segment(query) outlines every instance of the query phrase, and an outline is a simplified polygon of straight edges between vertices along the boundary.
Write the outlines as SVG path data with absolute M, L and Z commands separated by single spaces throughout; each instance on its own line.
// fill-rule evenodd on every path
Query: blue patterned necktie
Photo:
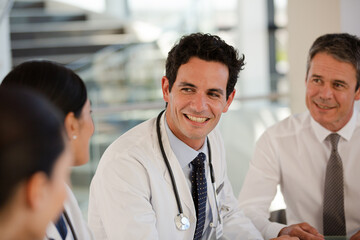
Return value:
M 63 215 L 61 215 L 57 222 L 56 221 L 55 225 L 63 240 L 65 240 L 67 235 L 67 229 L 66 224 L 64 220 Z
M 205 172 L 205 166 L 204 162 L 206 157 L 204 153 L 199 153 L 197 157 L 191 162 L 193 168 L 191 176 L 192 188 L 192 193 L 193 199 L 195 206 L 197 219 L 195 232 L 193 240 L 201 239 L 204 228 L 206 216 L 207 189 L 206 177 Z
M 341 159 L 338 152 L 337 147 L 340 135 L 336 134 L 330 134 L 327 139 L 331 142 L 332 148 L 330 157 L 327 165 L 325 183 L 324 195 L 323 218 L 323 228 L 325 236 L 346 236 L 346 228 L 344 208 L 344 190 L 343 171 L 343 167 Z

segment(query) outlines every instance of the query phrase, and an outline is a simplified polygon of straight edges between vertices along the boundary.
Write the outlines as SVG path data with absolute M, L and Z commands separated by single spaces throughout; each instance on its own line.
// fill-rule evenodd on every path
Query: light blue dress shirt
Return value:
M 165 118 L 165 128 L 169 139 L 170 145 L 174 153 L 177 158 L 187 180 L 188 185 L 191 192 L 191 180 L 190 180 L 192 168 L 191 161 L 201 152 L 205 153 L 206 157 L 205 167 L 205 171 L 207 178 L 206 180 L 208 188 L 212 186 L 211 179 L 209 173 L 209 167 L 208 150 L 207 141 L 205 141 L 205 144 L 197 151 L 190 147 L 175 136 L 170 129 Z M 209 197 L 214 197 L 209 195 L 209 190 L 208 194 L 206 210 L 206 217 L 203 235 L 203 239 L 206 239 L 210 233 L 211 229 L 209 225 L 212 220 L 211 208 L 209 201 Z

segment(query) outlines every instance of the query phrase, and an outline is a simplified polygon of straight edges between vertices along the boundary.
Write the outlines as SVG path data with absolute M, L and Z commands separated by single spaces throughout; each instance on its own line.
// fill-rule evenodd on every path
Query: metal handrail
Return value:
M 10 11 L 13 5 L 14 1 L 15 0 L 7 0 L 5 4 L 4 9 L 3 7 L 0 11 L 0 23 L 2 23 L 2 22 L 5 17 Z

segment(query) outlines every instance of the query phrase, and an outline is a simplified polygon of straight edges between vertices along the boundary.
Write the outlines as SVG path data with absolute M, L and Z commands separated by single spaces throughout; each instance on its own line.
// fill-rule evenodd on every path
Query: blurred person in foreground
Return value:
M 73 166 L 78 166 L 86 164 L 89 160 L 89 145 L 90 139 L 94 131 L 94 126 L 91 114 L 91 109 L 90 102 L 87 96 L 87 91 L 84 83 L 80 77 L 71 70 L 55 62 L 34 60 L 22 63 L 16 67 L 6 76 L 1 84 L 1 88 L 14 87 L 18 87 L 29 88 L 40 93 L 60 110 L 64 114 L 63 122 L 69 143 L 74 159 Z M 50 224 L 47 230 L 47 236 L 51 238 L 67 240 L 72 239 L 88 240 L 93 238 L 92 234 L 83 218 L 76 199 L 69 186 L 67 186 L 68 197 L 64 205 L 63 213 L 58 220 Z
M 360 152 L 360 119 L 358 111 L 354 111 L 354 102 L 360 98 L 360 41 L 358 37 L 344 33 L 339 34 L 328 34 L 318 37 L 309 50 L 305 80 L 306 88 L 306 104 L 308 111 L 304 113 L 293 115 L 269 128 L 261 137 L 257 143 L 254 156 L 250 164 L 248 173 L 239 196 L 240 205 L 266 239 L 286 234 L 297 236 L 301 239 L 322 239 L 326 236 L 349 236 L 351 240 L 360 239 L 360 190 L 359 186 Z M 287 225 L 280 224 L 269 221 L 269 206 L 275 195 L 279 184 L 286 204 L 286 211 Z
M 46 100 L 32 92 L 19 89 L 6 89 L 0 88 L 0 111 L 1 115 L 0 126 L 0 239 L 13 240 L 25 240 L 44 239 L 46 228 L 49 222 L 58 218 L 62 210 L 63 203 L 67 196 L 65 182 L 69 180 L 70 167 L 73 160 L 62 122 L 61 114 L 51 105 Z

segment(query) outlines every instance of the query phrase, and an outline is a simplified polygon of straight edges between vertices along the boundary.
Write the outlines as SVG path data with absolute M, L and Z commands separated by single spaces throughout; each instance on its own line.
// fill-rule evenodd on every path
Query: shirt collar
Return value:
M 190 164 L 191 161 L 201 152 L 205 153 L 206 156 L 207 154 L 208 149 L 207 144 L 205 144 L 197 151 L 190 147 L 182 141 L 176 137 L 170 129 L 165 118 L 165 128 L 169 139 L 170 145 L 172 149 L 180 164 L 181 168 L 183 168 Z
M 355 109 L 354 108 L 352 116 L 348 123 L 342 128 L 338 131 L 337 132 L 339 135 L 347 141 L 349 141 L 351 138 L 356 126 L 356 122 L 358 113 L 359 112 Z M 316 121 L 313 118 L 310 113 L 311 123 L 311 125 L 314 131 L 317 138 L 320 142 L 323 142 L 326 138 L 332 132 L 325 128 Z

